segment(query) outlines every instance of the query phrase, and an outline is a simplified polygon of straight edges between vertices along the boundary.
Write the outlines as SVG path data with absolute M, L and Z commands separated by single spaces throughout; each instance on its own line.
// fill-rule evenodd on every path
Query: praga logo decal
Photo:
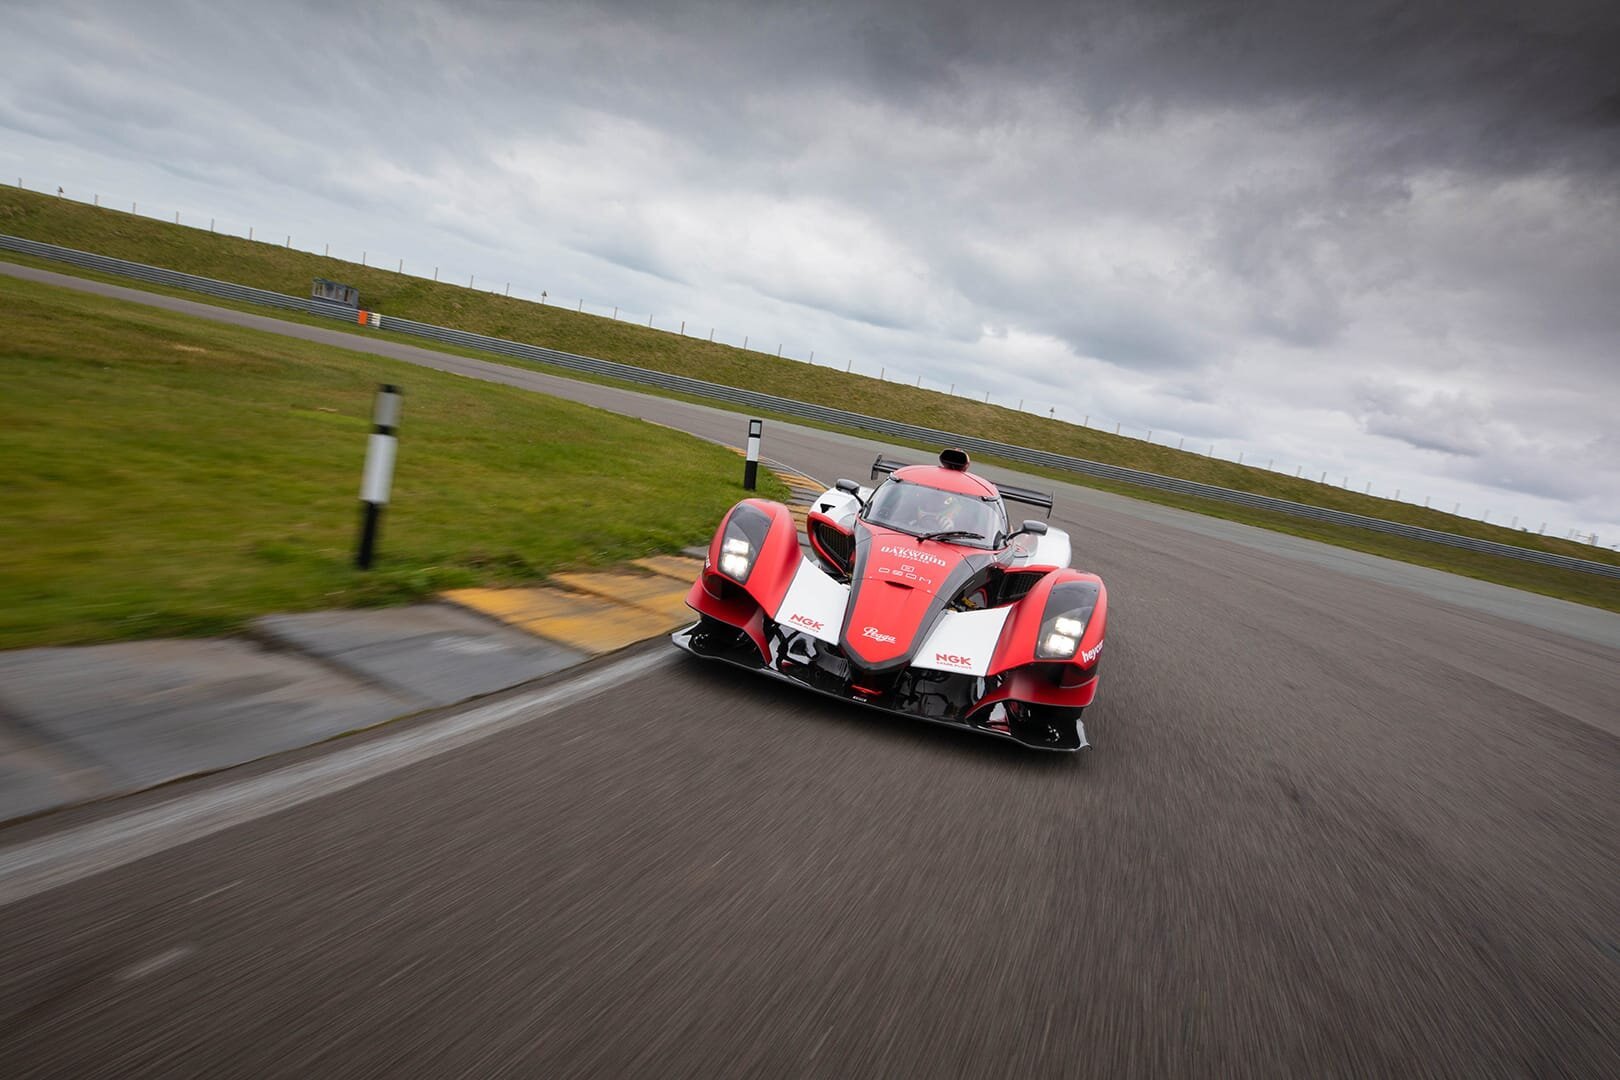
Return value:
M 862 632 L 862 636 L 878 642 L 893 644 L 897 641 L 894 635 L 883 633 L 873 626 L 866 626 Z

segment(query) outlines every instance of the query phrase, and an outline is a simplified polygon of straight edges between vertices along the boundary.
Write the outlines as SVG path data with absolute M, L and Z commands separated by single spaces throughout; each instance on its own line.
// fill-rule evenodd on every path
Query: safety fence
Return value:
M 1620 565 L 1555 554 L 1222 487 L 891 420 L 681 376 L 381 314 L 321 300 L 301 298 L 1 234 L 0 248 L 114 275 L 246 303 L 308 313 L 550 366 L 717 401 L 732 405 L 869 432 L 904 441 L 959 446 L 975 454 L 1308 519 L 1601 576 L 1620 578 Z

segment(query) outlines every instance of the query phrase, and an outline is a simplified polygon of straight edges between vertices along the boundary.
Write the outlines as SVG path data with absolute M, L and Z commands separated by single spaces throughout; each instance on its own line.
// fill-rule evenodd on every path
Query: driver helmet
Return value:
M 934 510 L 933 516 L 941 529 L 954 528 L 959 525 L 962 511 L 962 501 L 960 496 L 946 492 L 940 500 Z

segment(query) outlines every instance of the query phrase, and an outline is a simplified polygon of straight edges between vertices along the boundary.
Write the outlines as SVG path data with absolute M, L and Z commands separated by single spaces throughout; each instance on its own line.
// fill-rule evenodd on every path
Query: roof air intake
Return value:
M 966 471 L 969 465 L 969 456 L 964 450 L 953 448 L 942 450 L 939 456 L 940 463 L 944 468 L 956 471 Z

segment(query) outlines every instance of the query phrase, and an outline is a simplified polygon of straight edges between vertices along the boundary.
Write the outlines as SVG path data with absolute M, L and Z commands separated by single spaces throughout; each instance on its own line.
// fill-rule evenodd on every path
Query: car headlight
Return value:
M 725 527 L 717 565 L 720 572 L 740 584 L 746 583 L 771 525 L 771 517 L 752 506 L 741 504 L 734 509 Z
M 1037 638 L 1035 653 L 1038 659 L 1068 660 L 1074 657 L 1098 598 L 1100 590 L 1094 582 L 1073 581 L 1062 583 L 1053 588 L 1048 597 L 1043 620 Z
M 752 564 L 753 548 L 746 538 L 729 536 L 723 542 L 719 565 L 722 572 L 740 581 L 746 579 Z
M 1066 659 L 1072 657 L 1077 649 L 1085 628 L 1085 623 L 1083 619 L 1070 616 L 1060 616 L 1052 620 L 1050 631 L 1044 632 L 1036 654 L 1044 658 L 1057 658 Z

